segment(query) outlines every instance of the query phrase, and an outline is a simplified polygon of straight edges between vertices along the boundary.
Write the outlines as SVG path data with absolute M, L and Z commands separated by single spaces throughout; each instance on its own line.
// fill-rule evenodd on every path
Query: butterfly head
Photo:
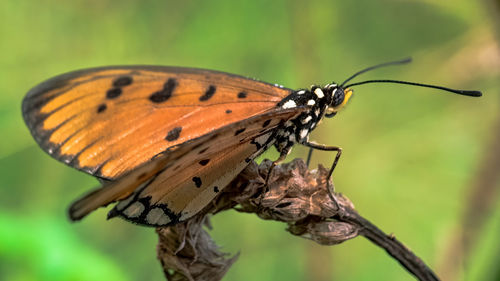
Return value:
M 331 101 L 328 106 L 325 116 L 328 117 L 332 117 L 346 105 L 349 100 L 352 96 L 353 90 L 349 88 L 343 88 L 340 84 L 340 86 L 334 83 L 328 84 L 324 87 L 323 91 L 331 96 Z

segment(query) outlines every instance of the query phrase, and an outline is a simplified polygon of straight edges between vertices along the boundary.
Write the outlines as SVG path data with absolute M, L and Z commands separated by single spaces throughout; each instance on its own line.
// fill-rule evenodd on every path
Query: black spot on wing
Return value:
M 245 92 L 239 92 L 238 94 L 238 98 L 246 98 L 247 97 L 247 93 Z
M 199 164 L 203 166 L 207 165 L 209 163 L 210 159 L 205 159 L 200 161 L 199 160 Z
M 102 104 L 98 106 L 97 113 L 101 113 L 107 109 L 107 108 L 106 104 Z
M 226 110 L 226 114 L 228 114 L 232 113 L 232 110 L 228 110 L 230 109 Z
M 109 99 L 114 99 L 118 97 L 122 94 L 122 89 L 120 88 L 112 88 L 106 92 L 106 98 Z
M 157 103 L 161 103 L 167 101 L 172 95 L 177 85 L 177 81 L 173 78 L 169 78 L 165 84 L 164 85 L 163 89 L 152 94 L 149 98 L 152 102 Z
M 215 93 L 216 91 L 216 87 L 212 85 L 210 85 L 206 92 L 205 91 L 204 95 L 200 96 L 199 100 L 202 101 L 206 101 L 210 99 Z
M 214 186 L 213 190 L 214 190 L 215 193 L 218 193 L 220 191 L 218 187 L 219 186 Z
M 168 141 L 174 141 L 178 139 L 182 130 L 182 127 L 175 127 L 175 128 L 168 132 L 168 133 L 165 139 Z
M 202 183 L 201 178 L 197 177 L 193 177 L 192 179 L 195 184 L 196 187 L 199 188 L 201 187 Z
M 236 136 L 242 133 L 247 129 L 245 128 L 241 128 L 243 129 L 240 129 L 235 132 L 235 136 Z
M 122 76 L 113 81 L 113 86 L 116 87 L 122 87 L 130 85 L 133 81 L 132 77 L 128 76 Z
M 269 119 L 265 121 L 262 126 L 264 128 L 268 126 L 270 124 L 271 120 L 272 119 Z

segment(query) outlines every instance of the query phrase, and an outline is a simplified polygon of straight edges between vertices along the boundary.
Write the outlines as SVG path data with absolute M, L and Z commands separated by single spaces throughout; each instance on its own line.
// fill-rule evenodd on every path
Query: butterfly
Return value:
M 29 130 L 40 147 L 57 160 L 96 177 L 102 182 L 102 186 L 81 197 L 70 206 L 69 215 L 72 220 L 79 220 L 98 208 L 117 202 L 107 217 L 119 216 L 136 224 L 159 227 L 168 226 L 188 219 L 204 208 L 254 159 L 273 145 L 281 155 L 275 163 L 283 160 L 296 143 L 322 150 L 338 151 L 329 175 L 340 157 L 341 149 L 335 146 L 325 146 L 309 141 L 309 133 L 326 117 L 332 117 L 345 106 L 353 93 L 352 86 L 378 82 L 400 83 L 440 89 L 464 95 L 481 96 L 479 91 L 454 90 L 437 86 L 394 80 L 370 80 L 346 85 L 347 81 L 366 71 L 383 66 L 406 63 L 410 60 L 403 60 L 379 65 L 362 70 L 340 84 L 330 83 L 322 87 L 314 85 L 310 88 L 295 90 L 228 73 L 191 68 L 160 66 L 112 66 L 75 71 L 52 78 L 31 89 L 23 100 L 22 113 Z

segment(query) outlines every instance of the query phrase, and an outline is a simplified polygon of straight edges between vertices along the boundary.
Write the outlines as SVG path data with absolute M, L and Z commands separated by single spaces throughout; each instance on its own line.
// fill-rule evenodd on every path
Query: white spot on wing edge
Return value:
M 295 102 L 296 101 L 290 100 L 286 102 L 285 102 L 282 107 L 283 108 L 285 109 L 294 108 L 297 106 Z
M 306 103 L 311 106 L 313 106 L 315 103 L 315 101 L 311 99 L 312 100 L 310 100 Z
M 146 217 L 147 222 L 153 225 L 164 225 L 168 224 L 171 220 L 165 213 L 161 208 L 156 207 L 156 208 L 151 209 L 148 213 Z
M 143 204 L 137 201 L 132 204 L 126 209 L 123 212 L 124 215 L 130 218 L 135 218 L 140 216 L 144 210 L 145 208 Z

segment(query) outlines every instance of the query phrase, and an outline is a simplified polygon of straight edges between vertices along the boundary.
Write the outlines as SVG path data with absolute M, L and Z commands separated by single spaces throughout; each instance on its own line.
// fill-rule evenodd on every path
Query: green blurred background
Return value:
M 408 80 L 483 91 L 484 97 L 476 99 L 421 88 L 384 84 L 360 86 L 347 108 L 333 119 L 326 120 L 313 134 L 311 139 L 327 144 L 343 146 L 344 153 L 334 175 L 337 190 L 349 197 L 364 216 L 389 233 L 393 233 L 434 269 L 445 280 L 500 280 L 500 216 L 498 184 L 500 131 L 499 119 L 500 69 L 499 33 L 495 1 L 408 1 L 404 0 L 322 1 L 132 1 L 124 0 L 30 1 L 4 0 L 0 3 L 0 174 L 0 280 L 163 280 L 163 274 L 156 258 L 156 236 L 153 229 L 135 226 L 119 219 L 105 221 L 107 210 L 101 209 L 79 223 L 71 224 L 66 217 L 66 208 L 73 199 L 98 184 L 95 179 L 55 161 L 37 147 L 22 120 L 20 106 L 24 94 L 34 85 L 57 74 L 86 67 L 122 64 L 151 64 L 189 66 L 227 71 L 295 88 L 341 80 L 366 66 L 412 55 L 415 62 L 409 65 L 384 69 L 364 75 L 361 79 L 387 78 Z M 333 247 L 323 247 L 285 233 L 285 224 L 259 220 L 256 216 L 228 211 L 214 217 L 212 235 L 225 252 L 242 253 L 224 280 L 414 280 L 411 276 L 383 251 L 361 237 Z M 312 162 L 330 164 L 331 155 L 317 152 Z M 306 150 L 298 147 L 290 157 L 305 157 Z M 265 154 L 274 160 L 276 152 Z

